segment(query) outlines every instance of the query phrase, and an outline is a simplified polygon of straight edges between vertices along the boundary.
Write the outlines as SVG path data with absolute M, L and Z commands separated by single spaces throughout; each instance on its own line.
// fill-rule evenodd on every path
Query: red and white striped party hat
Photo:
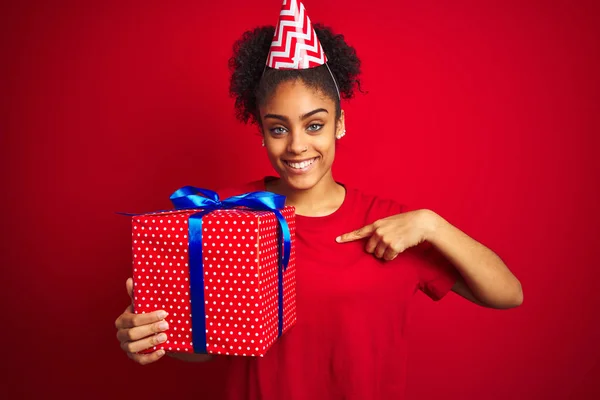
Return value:
M 326 64 L 327 58 L 317 37 L 309 17 L 307 15 L 304 6 L 300 0 L 284 0 L 279 19 L 269 53 L 266 66 L 276 69 L 305 69 L 317 67 Z

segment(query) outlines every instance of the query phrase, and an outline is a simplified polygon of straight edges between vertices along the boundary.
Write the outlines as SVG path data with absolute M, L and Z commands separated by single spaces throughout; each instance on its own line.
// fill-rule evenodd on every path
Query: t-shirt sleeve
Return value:
M 425 242 L 404 251 L 406 252 L 405 256 L 409 256 L 415 268 L 418 278 L 419 289 L 434 301 L 439 301 L 451 290 L 459 277 L 458 271 L 444 255 L 429 242 Z M 415 210 L 400 203 L 390 200 L 378 201 L 378 207 L 374 207 L 379 211 L 377 217 L 381 218 Z

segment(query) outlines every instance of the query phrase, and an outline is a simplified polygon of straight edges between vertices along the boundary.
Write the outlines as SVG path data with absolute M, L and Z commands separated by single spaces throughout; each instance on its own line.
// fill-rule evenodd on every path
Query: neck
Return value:
M 267 190 L 286 196 L 286 205 L 293 206 L 296 208 L 296 214 L 303 216 L 311 216 L 315 217 L 328 215 L 336 211 L 344 201 L 345 195 L 345 188 L 336 182 L 330 173 L 323 177 L 316 185 L 309 189 L 300 190 L 290 187 L 281 179 L 275 180 L 267 184 Z

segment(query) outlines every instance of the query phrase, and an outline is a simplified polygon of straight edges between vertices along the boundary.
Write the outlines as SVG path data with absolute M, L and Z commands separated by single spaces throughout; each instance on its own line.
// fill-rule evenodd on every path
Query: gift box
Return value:
M 285 198 L 268 192 L 254 192 L 220 201 L 215 192 L 185 186 L 170 197 L 177 209 L 132 216 L 132 238 L 134 297 L 134 313 L 146 313 L 161 309 L 168 311 L 168 340 L 145 352 L 163 349 L 168 352 L 217 354 L 247 356 L 263 356 L 276 340 L 296 323 L 295 284 L 295 216 L 293 207 L 284 206 Z

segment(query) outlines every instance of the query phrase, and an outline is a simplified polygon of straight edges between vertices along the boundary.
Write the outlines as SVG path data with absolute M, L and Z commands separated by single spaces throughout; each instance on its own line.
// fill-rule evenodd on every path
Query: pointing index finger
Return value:
M 352 232 L 341 235 L 336 238 L 336 242 L 343 243 L 362 239 L 368 237 L 373 233 L 375 229 L 372 223 L 368 225 L 363 227 Z

